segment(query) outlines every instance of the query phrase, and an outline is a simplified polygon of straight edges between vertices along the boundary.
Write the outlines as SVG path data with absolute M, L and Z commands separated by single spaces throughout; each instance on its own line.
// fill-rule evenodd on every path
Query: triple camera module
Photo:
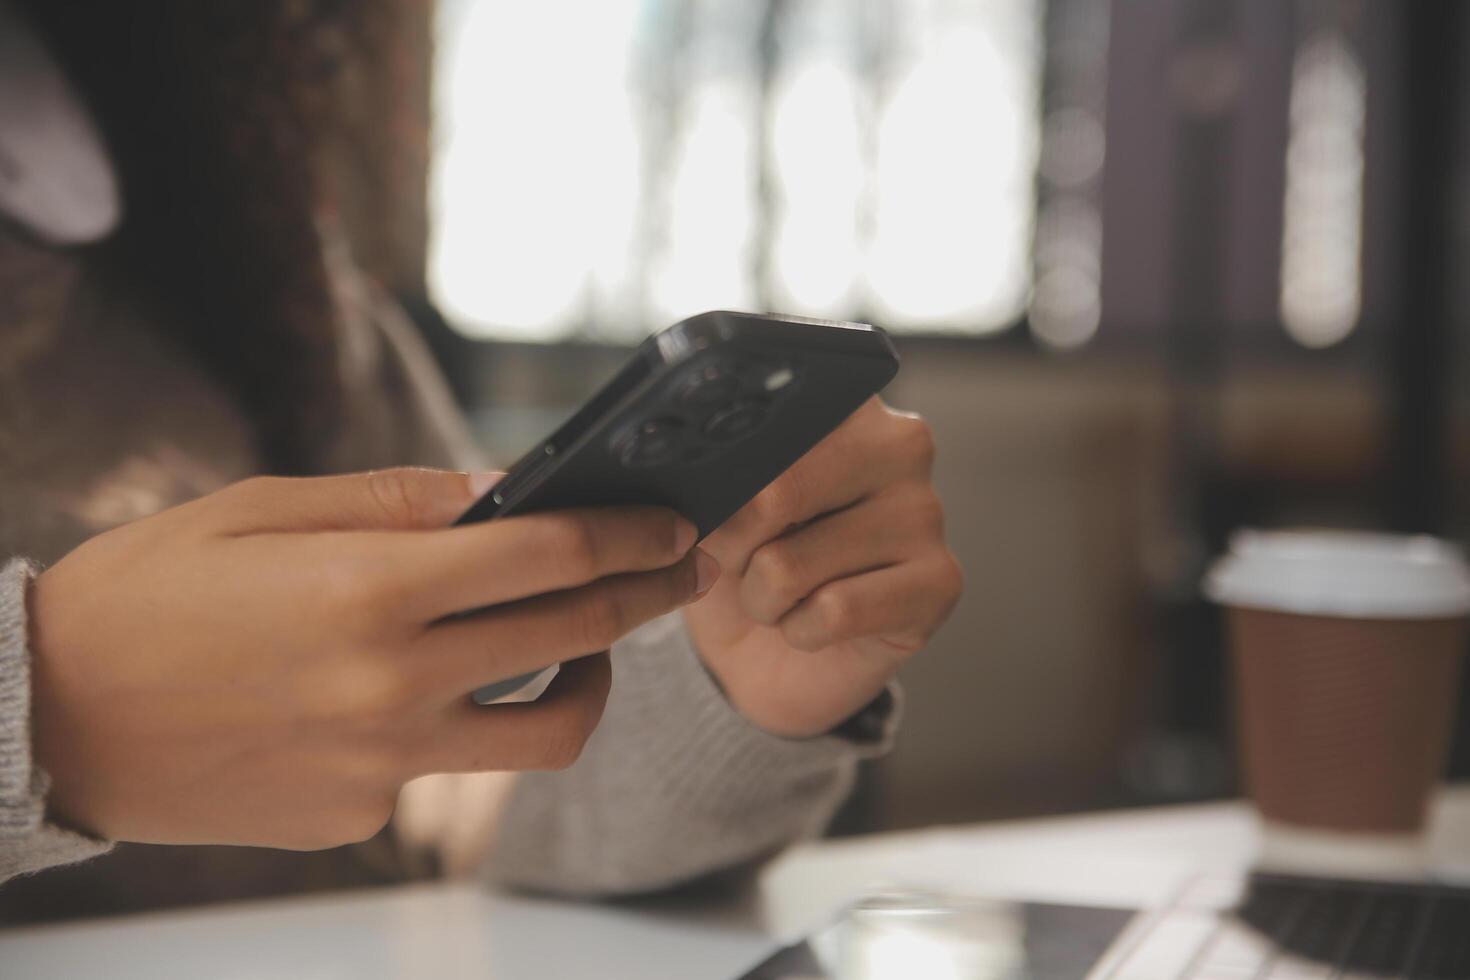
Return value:
M 790 391 L 797 377 L 791 364 L 724 358 L 696 362 L 675 375 L 665 388 L 664 410 L 623 430 L 613 439 L 613 449 L 625 467 L 642 468 L 700 460 L 751 435 L 770 419 L 774 405 Z

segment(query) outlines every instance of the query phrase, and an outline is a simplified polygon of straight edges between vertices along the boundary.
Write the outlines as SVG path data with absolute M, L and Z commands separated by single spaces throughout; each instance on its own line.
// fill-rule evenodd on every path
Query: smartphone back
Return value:
M 711 532 L 886 384 L 897 371 L 898 358 L 887 335 L 873 327 L 785 316 L 765 316 L 721 311 L 694 316 L 646 340 L 629 364 L 560 429 L 524 456 L 498 485 L 462 517 L 460 523 L 540 510 L 625 504 L 669 506 L 693 522 L 702 537 Z

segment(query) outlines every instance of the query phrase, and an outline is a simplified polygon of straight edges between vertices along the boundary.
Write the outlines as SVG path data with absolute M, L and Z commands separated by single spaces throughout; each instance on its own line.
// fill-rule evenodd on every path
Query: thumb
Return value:
M 447 527 L 504 474 L 487 472 L 465 472 L 403 467 L 318 478 L 255 478 L 235 485 L 216 495 L 229 509 L 226 520 L 233 534 L 325 530 L 384 529 L 423 530 Z

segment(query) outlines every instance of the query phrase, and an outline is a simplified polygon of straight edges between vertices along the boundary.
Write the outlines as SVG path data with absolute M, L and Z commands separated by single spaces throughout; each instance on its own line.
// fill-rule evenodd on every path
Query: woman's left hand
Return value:
M 947 617 L 958 599 L 962 581 L 959 565 L 944 543 L 942 508 L 930 480 L 935 444 L 929 426 L 916 416 L 893 411 L 874 397 L 706 540 L 701 547 L 719 561 L 724 573 L 709 594 L 683 611 L 698 651 L 734 706 L 761 729 L 787 737 L 810 737 L 828 732 L 869 703 Z

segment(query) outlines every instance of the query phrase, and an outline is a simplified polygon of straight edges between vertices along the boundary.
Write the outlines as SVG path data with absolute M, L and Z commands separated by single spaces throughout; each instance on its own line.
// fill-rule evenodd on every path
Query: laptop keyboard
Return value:
M 1113 980 L 1466 980 L 1470 977 L 1470 890 L 1430 885 L 1404 885 L 1310 879 L 1258 874 L 1241 884 L 1238 879 L 1202 879 L 1194 883 L 1175 905 L 1154 915 L 1098 978 Z

